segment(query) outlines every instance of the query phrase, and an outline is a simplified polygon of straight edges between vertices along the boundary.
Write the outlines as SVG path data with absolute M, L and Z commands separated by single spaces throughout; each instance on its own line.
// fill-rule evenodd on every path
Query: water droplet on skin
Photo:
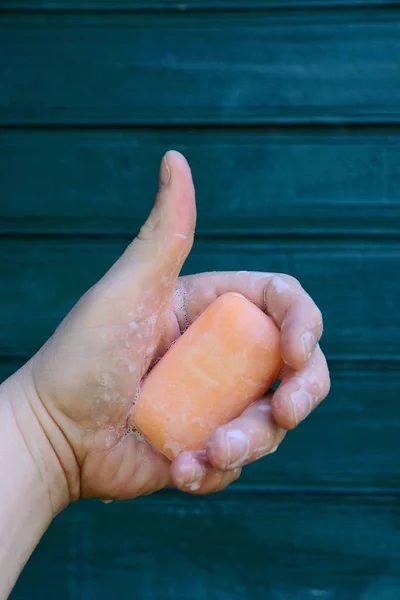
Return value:
M 254 455 L 257 456 L 257 460 L 261 459 L 276 452 L 278 448 L 278 445 L 277 445 L 271 449 L 269 446 L 265 447 L 256 448 L 254 451 Z

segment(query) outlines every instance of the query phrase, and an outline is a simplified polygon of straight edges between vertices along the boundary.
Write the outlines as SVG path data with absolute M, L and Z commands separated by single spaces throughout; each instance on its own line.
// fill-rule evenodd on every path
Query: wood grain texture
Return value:
M 400 370 L 397 364 L 346 363 L 332 362 L 330 366 L 332 389 L 328 398 L 296 431 L 289 433 L 277 452 L 245 468 L 239 481 L 235 486 L 236 490 L 262 491 L 281 490 L 323 490 L 333 492 L 353 490 L 367 494 L 387 492 L 400 492 L 400 458 L 398 437 L 400 428 L 400 404 L 397 399 L 400 386 Z M 0 360 L 0 382 L 17 370 L 23 364 L 22 360 Z
M 330 357 L 388 360 L 398 359 L 400 355 L 400 315 L 396 305 L 399 292 L 398 268 L 400 249 L 396 244 L 356 244 L 342 245 L 326 243 L 287 243 L 280 241 L 258 241 L 243 243 L 206 240 L 198 240 L 184 268 L 184 273 L 223 270 L 271 271 L 289 273 L 298 278 L 320 307 L 324 315 L 326 332 L 324 336 L 323 347 Z M 128 242 L 108 238 L 99 240 L 61 239 L 28 240 L 24 243 L 19 240 L 4 240 L 0 245 L 0 280 L 2 284 L 2 310 L 0 314 L 0 355 L 25 355 L 35 350 L 52 332 L 66 313 L 86 290 L 102 276 L 124 249 Z
M 190 14 L 152 15 L 85 14 L 73 15 L 2 15 L 0 21 L 0 123 L 5 124 L 104 124 L 227 123 L 320 122 L 399 122 L 400 82 L 397 58 L 400 54 L 400 12 L 394 10 L 324 11 L 277 12 L 272 15 L 235 13 L 219 15 L 199 14 L 194 18 Z
M 10 600 L 31 600 L 33 589 L 41 600 L 72 600 L 116 598 L 126 600 L 136 597 L 142 600 L 288 600 L 397 600 L 400 583 L 400 505 L 397 498 L 276 495 L 234 495 L 227 493 L 201 500 L 166 494 L 133 502 L 106 506 L 93 502 L 86 502 L 69 509 L 55 521 L 29 564 Z
M 247 2 L 243 0 L 185 0 L 185 2 L 153 0 L 142 1 L 137 0 L 11 0 L 0 0 L 0 10 L 37 12 L 62 11 L 100 11 L 115 12 L 119 11 L 140 12 L 146 11 L 181 12 L 194 11 L 230 11 L 273 10 L 285 8 L 330 8 L 334 7 L 347 8 L 378 8 L 400 6 L 398 0 L 345 0 L 251 0 Z
M 175 148 L 183 152 L 190 162 L 197 187 L 198 232 L 203 235 L 227 235 L 310 236 L 374 236 L 399 236 L 400 208 L 400 138 L 398 129 L 286 129 L 181 129 L 166 130 L 138 129 L 0 130 L 0 221 L 3 234 L 50 234 L 73 235 L 133 233 L 145 219 L 156 188 L 159 161 L 166 149 Z

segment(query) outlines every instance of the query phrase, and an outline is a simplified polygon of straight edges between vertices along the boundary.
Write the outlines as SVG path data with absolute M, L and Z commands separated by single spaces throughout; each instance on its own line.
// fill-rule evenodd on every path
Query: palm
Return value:
M 147 296 L 142 292 L 136 297 L 128 282 L 121 286 L 115 285 L 113 275 L 88 293 L 62 324 L 41 354 L 36 357 L 35 378 L 39 394 L 52 416 L 67 434 L 81 469 L 81 495 L 86 496 L 128 498 L 164 487 L 169 482 L 169 462 L 133 431 L 130 416 L 141 380 L 153 362 L 179 334 L 179 325 L 172 308 L 172 295 L 170 287 Z M 48 384 L 55 381 L 55 387 Z

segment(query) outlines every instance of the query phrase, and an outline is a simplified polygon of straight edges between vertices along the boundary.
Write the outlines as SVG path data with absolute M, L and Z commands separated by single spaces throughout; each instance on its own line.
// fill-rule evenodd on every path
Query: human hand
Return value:
M 56 456 L 66 484 L 57 497 L 55 513 L 71 500 L 81 497 L 95 497 L 103 499 L 127 499 L 154 492 L 166 486 L 175 486 L 185 491 L 203 494 L 221 490 L 239 477 L 242 466 L 274 450 L 283 439 L 288 429 L 292 429 L 314 409 L 329 391 L 329 375 L 326 361 L 318 343 L 322 333 L 321 312 L 295 279 L 286 275 L 247 272 L 202 274 L 178 278 L 182 266 L 192 247 L 196 214 L 192 176 L 185 160 L 179 153 L 169 152 L 163 160 L 160 175 L 160 188 L 154 208 L 139 234 L 105 276 L 85 294 L 48 341 L 23 369 L 25 394 L 34 415 Z M 131 427 L 131 412 L 140 383 L 151 365 L 201 312 L 218 296 L 229 291 L 241 293 L 269 314 L 281 330 L 281 350 L 285 365 L 278 390 L 253 404 L 237 419 L 216 431 L 210 439 L 205 452 L 183 453 L 171 463 L 138 435 Z M 27 430 L 24 435 L 28 446 L 31 442 Z

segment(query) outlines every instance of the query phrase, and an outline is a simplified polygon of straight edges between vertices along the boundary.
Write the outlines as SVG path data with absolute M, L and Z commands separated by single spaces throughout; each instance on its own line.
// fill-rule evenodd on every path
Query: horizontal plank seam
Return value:
M 364 225 L 362 230 L 332 230 L 328 228 L 321 230 L 310 229 L 302 230 L 247 230 L 242 232 L 232 229 L 228 231 L 220 230 L 205 232 L 198 228 L 195 238 L 196 243 L 219 242 L 247 246 L 253 243 L 267 243 L 264 238 L 268 237 L 268 245 L 272 241 L 289 247 L 294 244 L 302 244 L 306 248 L 308 243 L 313 244 L 322 243 L 326 245 L 333 244 L 337 250 L 341 244 L 346 243 L 346 248 L 356 250 L 358 245 L 374 245 L 388 247 L 392 244 L 398 245 L 400 241 L 400 230 L 380 228 L 376 230 L 366 230 Z M 84 242 L 97 241 L 109 241 L 113 240 L 128 244 L 136 234 L 140 227 L 139 222 L 134 230 L 126 232 L 115 231 L 77 230 L 69 229 L 64 231 L 60 230 L 51 231 L 38 229 L 34 231 L 18 230 L 9 230 L 3 225 L 0 231 L 0 245 L 8 241 L 21 242 L 32 240 L 55 241 L 61 241 L 65 239 Z
M 0 13 L 9 15 L 32 14 L 49 14 L 56 13 L 75 14 L 128 14 L 181 13 L 265 13 L 281 13 L 288 8 L 298 12 L 319 10 L 324 11 L 354 10 L 371 11 L 379 9 L 395 9 L 400 7 L 400 2 L 388 0 L 377 0 L 365 6 L 365 0 L 316 0 L 312 1 L 302 0 L 287 0 L 280 2 L 271 2 L 267 4 L 252 2 L 237 4 L 230 2 L 217 2 L 208 4 L 200 2 L 194 3 L 178 2 L 165 4 L 154 2 L 132 4 L 125 6 L 111 2 L 107 5 L 94 2 L 90 4 L 84 2 L 80 3 L 75 2 L 69 4 L 62 2 L 48 3 L 44 6 L 23 3 L 19 4 L 0 3 Z
M 288 116 L 276 115 L 258 117 L 254 115 L 250 118 L 245 117 L 231 118 L 222 120 L 218 115 L 215 119 L 203 118 L 177 119 L 167 116 L 168 123 L 161 121 L 143 119 L 117 120 L 112 117 L 109 121 L 91 119 L 90 122 L 77 119 L 44 121 L 35 119 L 29 120 L 19 117 L 4 118 L 4 108 L 0 117 L 0 129 L 8 130 L 35 129 L 45 130 L 62 129 L 72 130 L 99 129 L 108 130 L 135 129 L 170 130 L 219 129 L 263 129 L 267 131 L 285 129 L 302 129 L 323 128 L 331 130 L 343 130 L 361 128 L 366 130 L 371 129 L 389 129 L 400 128 L 400 111 L 391 112 L 387 107 L 382 106 L 370 112 L 362 113 L 346 114 L 346 110 L 335 112 L 329 112 L 329 106 L 323 114 L 316 114 L 310 106 L 310 115 L 304 116 L 293 114 Z M 142 108 L 136 106 L 134 112 L 140 116 Z M 247 107 L 250 115 L 254 107 Z M 201 113 L 201 109 L 195 109 L 197 114 Z M 85 109 L 90 113 L 90 107 Z M 173 109 L 179 111 L 178 106 Z
M 95 123 L 90 122 L 69 123 L 63 122 L 57 123 L 9 122 L 0 123 L 0 134 L 14 131 L 31 133 L 60 132 L 85 134 L 87 132 L 101 134 L 105 131 L 114 131 L 120 133 L 133 133 L 136 129 L 142 133 L 155 134 L 161 130 L 167 132 L 180 132 L 184 130 L 186 134 L 208 131 L 224 132 L 234 134 L 247 132 L 252 134 L 261 133 L 265 130 L 270 134 L 278 136 L 283 133 L 287 136 L 289 134 L 309 136 L 318 135 L 334 135 L 338 137 L 349 135 L 362 136 L 367 134 L 382 135 L 397 138 L 400 133 L 400 121 L 396 123 L 384 122 L 359 122 L 351 121 L 347 123 L 325 122 L 299 122 L 295 123 L 287 122 L 278 123 L 272 122 L 261 123 L 249 122 L 211 122 L 206 123 L 186 122 L 175 123 L 167 122 L 159 122 L 152 124 L 147 122 L 139 123 Z
M 380 488 L 328 486 L 299 486 L 247 485 L 234 484 L 226 489 L 223 493 L 227 495 L 270 495 L 306 497 L 345 497 L 349 498 L 354 497 L 364 497 L 400 500 L 400 488 L 388 489 L 390 488 Z M 180 493 L 173 489 L 166 489 L 159 492 L 160 495 L 176 496 L 180 498 Z

